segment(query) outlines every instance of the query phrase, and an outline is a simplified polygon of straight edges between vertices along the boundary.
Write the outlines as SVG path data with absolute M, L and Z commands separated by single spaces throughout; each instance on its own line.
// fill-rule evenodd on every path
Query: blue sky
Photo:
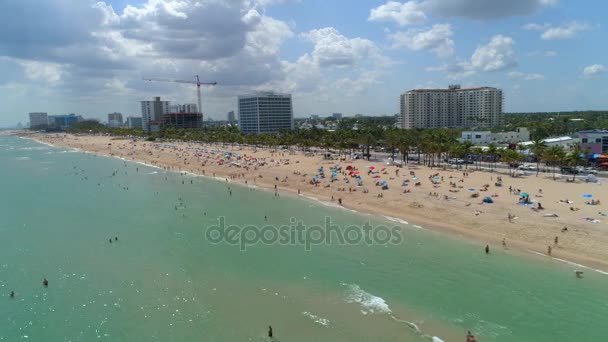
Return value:
M 126 115 L 139 115 L 139 101 L 159 96 L 176 103 L 196 103 L 195 88 L 186 85 L 143 82 L 142 77 L 189 79 L 196 74 L 220 84 L 214 88 L 204 89 L 203 111 L 208 118 L 223 119 L 228 111 L 235 109 L 237 94 L 263 90 L 293 93 L 295 116 L 326 115 L 331 113 L 383 115 L 398 113 L 398 94 L 413 88 L 443 87 L 455 82 L 467 86 L 495 86 L 505 90 L 505 111 L 555 111 L 607 109 L 608 87 L 608 49 L 603 17 L 608 11 L 608 3 L 598 0 L 582 1 L 566 0 L 419 0 L 408 1 L 278 0 L 108 0 L 104 2 L 61 0 L 8 0 L 0 3 L 0 19 L 5 23 L 0 35 L 0 97 L 4 105 L 0 110 L 0 127 L 26 121 L 28 111 L 45 111 L 52 114 L 73 112 L 103 119 L 107 113 L 118 111 Z

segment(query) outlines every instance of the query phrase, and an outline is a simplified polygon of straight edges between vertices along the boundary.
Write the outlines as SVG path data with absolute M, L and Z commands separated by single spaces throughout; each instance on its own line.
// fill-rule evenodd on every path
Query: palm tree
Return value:
M 544 141 L 545 140 L 539 139 L 541 138 L 536 138 L 532 143 L 530 147 L 530 149 L 535 156 L 537 166 L 537 170 L 536 177 L 538 177 L 540 169 L 540 164 L 547 147 Z
M 495 166 L 497 155 L 498 157 L 498 148 L 496 144 L 492 143 L 490 143 L 486 152 L 490 159 L 490 169 L 493 170 Z
M 582 150 L 580 144 L 576 143 L 573 147 L 571 151 L 567 154 L 566 159 L 569 165 L 573 167 L 576 170 L 582 163 L 582 162 L 586 159 L 582 156 L 588 153 L 588 152 Z M 572 180 L 573 182 L 575 179 L 575 172 L 572 172 L 573 177 Z
M 548 148 L 545 153 L 545 157 L 547 161 L 551 162 L 551 163 L 553 167 L 553 177 L 554 181 L 556 179 L 555 174 L 555 170 L 556 166 L 561 166 L 563 162 L 565 157 L 565 153 L 564 149 L 560 146 L 555 145 Z
M 513 175 L 512 170 L 513 165 L 520 160 L 521 156 L 521 154 L 514 150 L 510 149 L 506 149 L 502 151 L 501 158 L 502 161 L 508 163 L 509 167 L 509 173 L 511 176 Z

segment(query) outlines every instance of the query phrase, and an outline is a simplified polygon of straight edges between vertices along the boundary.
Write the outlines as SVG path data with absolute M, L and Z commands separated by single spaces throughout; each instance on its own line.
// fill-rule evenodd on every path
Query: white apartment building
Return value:
M 151 124 L 155 122 L 159 122 L 162 116 L 170 112 L 170 101 L 161 101 L 161 97 L 155 97 L 153 101 L 141 101 L 142 123 L 144 131 L 149 132 L 151 131 Z
M 29 113 L 30 123 L 30 128 L 46 128 L 49 124 L 48 120 L 48 116 L 46 112 L 31 112 L 33 113 Z
M 442 128 L 446 127 L 457 128 L 468 128 L 472 127 L 487 128 L 494 127 L 502 124 L 503 116 L 503 95 L 502 90 L 490 87 L 468 88 L 462 88 L 458 85 L 452 85 L 447 89 L 415 89 L 402 94 L 400 99 L 401 117 L 401 127 L 406 129 L 415 128 Z
M 281 130 L 293 130 L 293 111 L 291 94 L 279 94 L 271 92 L 264 92 L 252 95 L 238 96 L 239 126 L 242 133 L 275 133 Z
M 116 113 L 109 113 L 108 116 L 108 127 L 117 128 L 119 128 L 123 126 L 123 117 L 121 113 L 120 113 L 114 112 Z

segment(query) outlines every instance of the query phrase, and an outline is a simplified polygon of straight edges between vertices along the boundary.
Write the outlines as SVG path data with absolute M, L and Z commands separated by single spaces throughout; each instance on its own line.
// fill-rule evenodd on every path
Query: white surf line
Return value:
M 603 270 L 597 269 L 577 263 L 564 259 L 548 256 L 542 253 L 536 251 L 530 250 L 525 250 L 528 252 L 535 255 L 552 259 L 552 260 L 556 261 L 573 266 L 579 267 L 584 269 L 591 270 L 604 275 L 608 275 L 608 272 Z

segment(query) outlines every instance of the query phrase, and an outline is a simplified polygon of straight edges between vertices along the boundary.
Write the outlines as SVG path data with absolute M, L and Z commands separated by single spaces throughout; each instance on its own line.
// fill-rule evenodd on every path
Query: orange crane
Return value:
M 200 82 L 199 75 L 195 75 L 196 79 L 195 81 L 181 80 L 175 80 L 155 78 L 144 78 L 142 79 L 146 81 L 165 82 L 171 82 L 178 83 L 195 84 L 197 87 L 198 109 L 200 115 L 202 115 L 201 92 L 200 88 L 202 84 L 203 85 L 208 85 L 213 86 L 217 85 L 217 82 Z

